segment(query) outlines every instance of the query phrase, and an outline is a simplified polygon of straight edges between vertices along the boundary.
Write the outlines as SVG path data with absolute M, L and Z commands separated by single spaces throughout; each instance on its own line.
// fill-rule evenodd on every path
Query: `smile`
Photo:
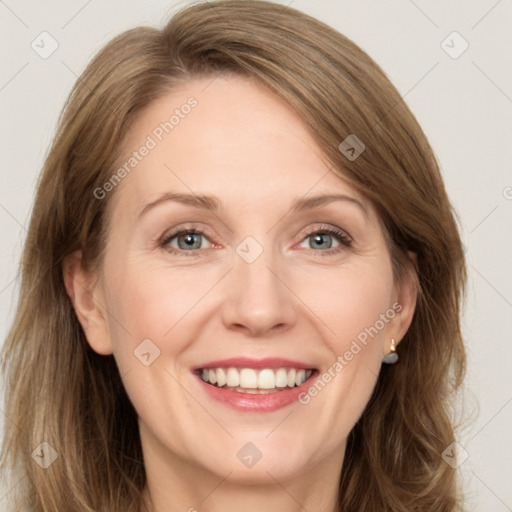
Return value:
M 319 374 L 319 370 L 312 365 L 289 359 L 275 358 L 256 359 L 245 357 L 234 358 L 212 361 L 199 365 L 192 369 L 204 396 L 213 401 L 240 412 L 269 413 L 297 403 L 299 395 L 307 389 Z
M 218 368 L 200 369 L 198 372 L 203 381 L 216 387 L 244 393 L 261 394 L 278 392 L 293 388 L 302 385 L 311 375 L 314 369 L 290 368 L 283 367 L 276 369 L 269 368 L 257 369 L 252 368 L 216 367 Z

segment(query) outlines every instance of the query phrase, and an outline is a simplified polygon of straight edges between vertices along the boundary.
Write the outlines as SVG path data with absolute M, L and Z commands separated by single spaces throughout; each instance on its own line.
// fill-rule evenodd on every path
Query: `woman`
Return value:
M 163 30 L 138 28 L 119 35 L 96 56 L 72 90 L 40 179 L 22 263 L 22 287 L 16 316 L 2 355 L 7 386 L 7 422 L 1 464 L 23 478 L 16 510 L 47 511 L 303 510 L 326 511 L 455 511 L 461 504 L 454 471 L 441 456 L 454 440 L 449 401 L 463 379 L 465 359 L 459 324 L 459 307 L 465 281 L 463 251 L 454 217 L 432 150 L 410 111 L 378 66 L 352 42 L 329 27 L 293 9 L 264 1 L 215 1 L 186 8 L 174 16 Z

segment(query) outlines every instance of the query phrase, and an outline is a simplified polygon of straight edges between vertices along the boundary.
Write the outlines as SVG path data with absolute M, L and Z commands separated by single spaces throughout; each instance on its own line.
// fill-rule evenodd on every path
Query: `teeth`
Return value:
M 275 376 L 275 386 L 279 388 L 282 388 L 287 387 L 288 383 L 288 378 L 286 370 L 283 368 L 281 368 L 276 371 Z
M 240 387 L 254 389 L 258 388 L 258 377 L 256 373 L 253 369 L 244 368 L 240 372 Z
M 301 385 L 306 379 L 306 373 L 304 369 L 300 369 L 296 374 L 295 382 L 297 386 Z
M 218 368 L 216 371 L 217 385 L 220 387 L 224 386 L 226 383 L 226 374 L 222 368 Z
M 301 385 L 311 376 L 312 370 L 290 368 L 268 369 L 257 370 L 250 368 L 245 368 L 239 369 L 231 367 L 229 368 L 221 368 L 203 369 L 201 373 L 202 380 L 218 387 L 222 387 L 232 389 L 239 392 L 260 393 L 278 391 L 288 387 L 289 388 Z
M 275 388 L 275 378 L 274 371 L 270 369 L 263 369 L 258 376 L 258 389 L 271 389 Z
M 288 386 L 290 387 L 294 387 L 295 385 L 296 370 L 294 369 L 290 369 L 288 373 Z
M 240 381 L 239 372 L 234 368 L 229 368 L 227 371 L 227 378 L 226 380 L 227 386 L 232 387 L 236 387 L 240 385 Z

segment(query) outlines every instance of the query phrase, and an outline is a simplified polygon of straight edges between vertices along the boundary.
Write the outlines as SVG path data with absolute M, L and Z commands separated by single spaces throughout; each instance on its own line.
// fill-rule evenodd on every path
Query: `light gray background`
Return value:
M 511 230 L 512 210 L 511 136 L 512 116 L 512 73 L 507 55 L 512 47 L 511 0 L 482 0 L 470 2 L 435 0 L 356 1 L 352 0 L 280 0 L 326 22 L 355 41 L 381 65 L 417 117 L 437 154 L 451 199 L 459 214 L 468 258 L 470 286 L 463 324 L 469 355 L 466 407 L 470 413 L 479 402 L 479 413 L 458 440 L 468 457 L 457 470 L 466 484 L 467 510 L 502 512 L 512 510 L 511 469 L 512 388 L 511 383 L 512 280 L 509 268 L 512 254 Z M 58 114 L 69 90 L 92 56 L 113 36 L 126 29 L 143 24 L 158 26 L 178 7 L 188 2 L 119 0 L 107 2 L 79 0 L 58 1 L 0 0 L 0 40 L 3 64 L 0 71 L 1 145 L 0 228 L 2 232 L 0 290 L 0 346 L 4 339 L 14 312 L 17 289 L 17 267 L 34 192 L 34 184 L 55 129 Z M 30 46 L 44 30 L 50 33 L 60 46 L 48 59 L 42 59 Z M 470 44 L 467 50 L 457 58 L 450 57 L 441 44 L 455 30 Z M 453 55 L 462 48 L 462 41 L 451 35 L 443 45 Z M 8 489 L 0 489 L 0 510 L 6 510 Z M 0 406 L 0 423 L 8 421 Z

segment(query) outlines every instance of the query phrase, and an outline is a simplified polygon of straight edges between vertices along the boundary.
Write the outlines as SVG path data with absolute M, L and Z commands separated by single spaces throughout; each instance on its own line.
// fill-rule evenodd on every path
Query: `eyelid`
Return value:
M 211 239 L 212 235 L 209 232 L 208 228 L 203 226 L 198 223 L 194 222 L 188 222 L 190 223 L 181 224 L 176 227 L 171 228 L 165 231 L 163 235 L 159 239 L 160 242 L 171 239 L 184 232 L 196 232 L 205 236 Z
M 205 229 L 193 227 L 184 227 L 171 230 L 165 234 L 159 239 L 158 246 L 166 248 L 171 252 L 175 252 L 192 254 L 192 253 L 204 251 L 206 249 L 195 249 L 190 251 L 186 251 L 174 248 L 168 245 L 171 241 L 181 235 L 188 234 L 195 234 L 203 237 L 210 242 L 210 247 L 217 244 L 211 238 L 215 238 L 209 235 Z
M 338 256 L 344 251 L 352 247 L 353 238 L 347 231 L 341 228 L 329 225 L 324 225 L 319 227 L 311 227 L 302 235 L 298 243 L 302 243 L 309 237 L 317 233 L 327 235 L 336 238 L 338 242 L 338 246 L 322 250 L 316 250 L 312 248 L 303 248 L 307 254 L 315 258 L 325 258 L 331 256 L 333 257 Z
M 318 226 L 309 228 L 306 231 L 302 236 L 301 240 L 312 234 L 319 232 L 326 232 L 329 234 L 335 234 L 346 239 L 347 241 L 352 242 L 353 238 L 345 229 L 332 225 L 324 223 L 319 223 L 322 224 L 319 228 Z

